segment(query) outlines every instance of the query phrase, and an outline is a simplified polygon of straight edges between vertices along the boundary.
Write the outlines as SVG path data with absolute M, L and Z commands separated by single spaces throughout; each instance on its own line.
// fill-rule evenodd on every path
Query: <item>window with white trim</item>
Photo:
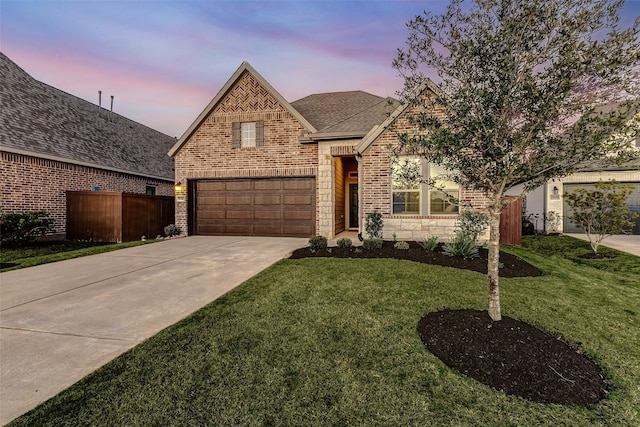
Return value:
M 460 195 L 459 185 L 447 178 L 448 173 L 443 167 L 433 164 L 429 164 L 418 157 L 401 156 L 392 160 L 392 214 L 428 215 L 453 215 L 458 214 L 459 210 L 458 204 Z M 423 180 L 423 176 L 428 176 L 429 180 Z
M 232 126 L 232 148 L 245 148 L 260 147 L 264 145 L 264 121 L 259 121 L 252 122 L 234 122 Z
M 241 147 L 256 147 L 256 122 L 242 122 L 241 125 Z
M 414 157 L 397 157 L 392 160 L 392 210 L 393 214 L 420 214 L 421 186 L 423 173 L 421 159 Z

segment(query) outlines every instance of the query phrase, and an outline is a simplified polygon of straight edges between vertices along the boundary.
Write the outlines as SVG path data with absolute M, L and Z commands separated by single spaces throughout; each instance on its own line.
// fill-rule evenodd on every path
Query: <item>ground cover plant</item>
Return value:
M 0 272 L 8 271 L 43 264 L 107 252 L 124 248 L 136 246 L 155 242 L 155 240 L 138 241 L 121 243 L 78 242 L 63 240 L 62 241 L 40 242 L 17 248 L 6 248 L 4 247 L 0 249 Z
M 208 306 L 139 345 L 19 419 L 11 425 L 373 425 L 487 426 L 528 425 L 549 426 L 637 426 L 640 422 L 640 339 L 640 259 L 614 251 L 615 258 L 603 260 L 574 259 L 574 254 L 589 251 L 589 244 L 575 239 L 527 235 L 521 248 L 508 250 L 545 271 L 541 277 L 502 278 L 505 317 L 516 318 L 563 339 L 594 360 L 603 370 L 609 392 L 604 400 L 586 407 L 536 403 L 496 390 L 448 367 L 425 347 L 416 328 L 425 314 L 450 309 L 486 310 L 485 276 L 477 272 L 393 259 L 359 259 L 314 258 L 282 260 Z

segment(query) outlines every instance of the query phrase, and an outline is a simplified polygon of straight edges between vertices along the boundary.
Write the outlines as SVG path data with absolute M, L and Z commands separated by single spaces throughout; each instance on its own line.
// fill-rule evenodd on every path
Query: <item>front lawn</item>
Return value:
M 0 272 L 8 271 L 17 269 L 91 255 L 107 252 L 154 242 L 155 240 L 138 241 L 119 243 L 79 242 L 63 240 L 62 241 L 42 242 L 19 248 L 6 248 L 4 247 L 0 249 Z
M 572 238 L 526 237 L 523 248 L 512 250 L 547 273 L 542 277 L 501 279 L 503 314 L 527 322 L 563 338 L 592 357 L 602 367 L 609 383 L 609 396 L 588 408 L 534 403 L 500 392 L 452 370 L 425 349 L 415 328 L 425 313 L 446 308 L 487 309 L 486 277 L 480 273 L 397 260 L 306 259 L 283 260 L 186 319 L 170 327 L 131 350 L 14 422 L 12 425 L 313 425 L 528 426 L 532 425 L 565 426 L 640 426 L 640 258 L 621 254 L 615 259 L 580 261 L 576 254 L 589 245 Z

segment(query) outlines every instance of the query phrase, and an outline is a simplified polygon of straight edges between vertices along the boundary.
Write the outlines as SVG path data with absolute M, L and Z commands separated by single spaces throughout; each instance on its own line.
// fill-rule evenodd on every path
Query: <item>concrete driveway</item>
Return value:
M 604 246 L 615 249 L 635 255 L 640 257 L 640 235 L 614 235 L 604 239 L 601 245 Z M 568 234 L 566 235 L 588 241 L 589 240 L 586 234 Z
M 53 396 L 127 350 L 219 297 L 296 249 L 307 244 L 307 240 L 296 238 L 216 237 L 192 236 L 0 274 L 0 426 L 5 424 Z

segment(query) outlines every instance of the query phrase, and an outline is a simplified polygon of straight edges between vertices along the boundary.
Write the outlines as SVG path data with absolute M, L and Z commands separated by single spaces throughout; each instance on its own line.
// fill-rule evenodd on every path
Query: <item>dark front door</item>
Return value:
M 358 223 L 358 183 L 354 184 L 349 184 L 349 228 L 358 228 L 359 224 Z

